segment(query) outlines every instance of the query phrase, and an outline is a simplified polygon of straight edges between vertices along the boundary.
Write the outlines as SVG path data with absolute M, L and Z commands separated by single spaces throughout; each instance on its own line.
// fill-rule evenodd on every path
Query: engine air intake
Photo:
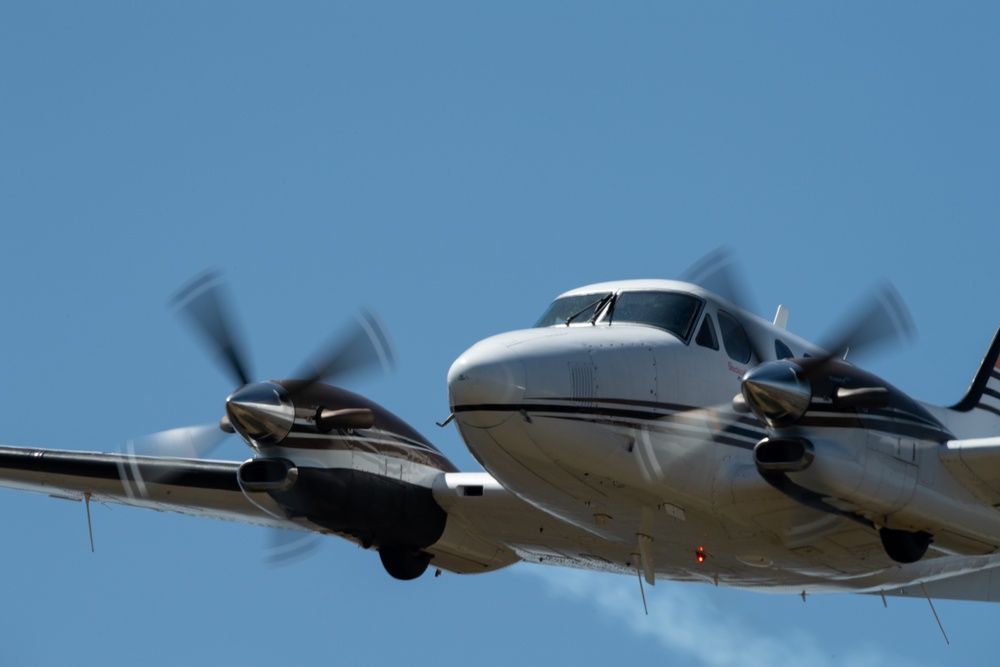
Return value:
M 286 459 L 274 458 L 258 458 L 245 462 L 238 470 L 238 480 L 242 489 L 247 492 L 280 491 L 287 490 L 293 486 L 298 477 L 299 471 L 292 462 Z
M 756 444 L 753 451 L 754 462 L 760 470 L 769 471 L 795 472 L 805 470 L 812 462 L 814 458 L 814 451 L 812 443 L 802 438 L 765 438 Z

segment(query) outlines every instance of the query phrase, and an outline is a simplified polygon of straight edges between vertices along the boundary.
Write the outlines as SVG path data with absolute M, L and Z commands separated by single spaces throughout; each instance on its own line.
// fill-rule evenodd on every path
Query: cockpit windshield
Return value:
M 702 302 L 699 298 L 686 293 L 658 291 L 632 291 L 619 294 L 615 300 L 610 314 L 605 319 L 615 323 L 634 323 L 652 326 L 671 332 L 686 341 L 689 337 L 700 310 Z
M 653 326 L 673 333 L 685 341 L 689 338 L 701 308 L 702 300 L 688 293 L 650 290 L 646 291 L 625 291 L 615 295 L 610 292 L 571 295 L 555 299 L 534 327 L 565 326 L 575 324 L 592 324 L 597 320 L 606 324 L 629 323 Z
M 588 322 L 593 318 L 597 311 L 598 307 L 606 303 L 611 296 L 611 292 L 596 293 L 568 296 L 557 299 L 553 302 L 534 326 L 537 328 Z

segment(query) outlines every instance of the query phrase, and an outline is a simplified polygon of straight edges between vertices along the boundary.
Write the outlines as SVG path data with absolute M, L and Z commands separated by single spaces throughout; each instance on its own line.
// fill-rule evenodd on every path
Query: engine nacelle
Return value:
M 336 533 L 352 537 L 366 548 L 376 547 L 388 573 L 398 579 L 413 579 L 425 572 L 431 556 L 422 550 L 438 541 L 444 531 L 447 515 L 434 499 L 430 488 L 396 480 L 384 476 L 346 468 L 317 468 L 296 466 L 286 459 L 255 459 L 244 464 L 240 470 L 240 483 L 246 492 L 264 491 L 284 509 L 291 518 L 300 517 Z
M 943 491 L 941 486 L 921 484 L 917 462 L 897 456 L 899 441 L 894 439 L 856 442 L 817 439 L 800 446 L 796 438 L 779 438 L 772 441 L 766 439 L 760 443 L 758 468 L 765 474 L 782 473 L 793 483 L 814 494 L 830 507 L 869 521 L 878 528 L 887 552 L 897 562 L 913 562 L 921 557 L 930 543 L 947 552 L 968 555 L 991 553 L 1000 548 L 995 536 L 1000 533 L 1000 514 L 991 508 L 962 497 L 962 491 L 954 494 Z M 811 451 L 811 462 L 797 470 L 789 469 L 804 459 L 798 453 Z M 928 466 L 937 465 L 937 458 L 928 457 L 922 464 Z
M 789 473 L 789 479 L 806 488 L 827 497 L 855 506 L 860 514 L 868 518 L 884 517 L 894 515 L 905 508 L 913 496 L 917 479 L 917 467 L 869 445 L 864 441 L 843 443 L 826 440 L 815 440 L 802 445 L 804 465 Z M 802 439 L 777 439 L 777 442 L 794 442 Z M 763 447 L 765 440 L 757 446 Z
M 254 497 L 266 492 L 291 519 L 305 519 L 332 532 L 354 539 L 366 548 L 377 547 L 386 570 L 397 579 L 412 579 L 424 573 L 432 557 L 424 550 L 437 542 L 444 532 L 447 515 L 434 500 L 431 485 L 438 474 L 457 470 L 446 457 L 419 433 L 388 410 L 359 395 L 320 383 L 293 380 L 260 382 L 243 386 L 228 397 L 226 426 L 238 433 L 258 454 L 239 468 L 238 481 L 248 499 L 256 504 Z

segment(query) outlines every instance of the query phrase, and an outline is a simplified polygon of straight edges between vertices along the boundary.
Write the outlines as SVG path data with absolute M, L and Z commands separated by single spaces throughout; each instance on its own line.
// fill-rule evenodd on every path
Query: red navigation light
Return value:
M 695 553 L 696 559 L 699 564 L 705 562 L 707 555 L 703 547 L 698 547 Z

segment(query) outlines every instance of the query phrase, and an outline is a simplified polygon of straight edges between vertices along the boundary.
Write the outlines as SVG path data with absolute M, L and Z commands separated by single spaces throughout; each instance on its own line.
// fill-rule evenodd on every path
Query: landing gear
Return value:
M 922 531 L 916 532 L 889 529 L 884 527 L 878 530 L 884 549 L 891 559 L 899 563 L 912 563 L 921 559 L 925 554 L 929 545 L 933 540 L 932 535 Z
M 432 555 L 417 549 L 410 549 L 403 547 L 381 547 L 378 552 L 384 568 L 392 577 L 401 580 L 412 580 L 421 576 L 427 568 Z

